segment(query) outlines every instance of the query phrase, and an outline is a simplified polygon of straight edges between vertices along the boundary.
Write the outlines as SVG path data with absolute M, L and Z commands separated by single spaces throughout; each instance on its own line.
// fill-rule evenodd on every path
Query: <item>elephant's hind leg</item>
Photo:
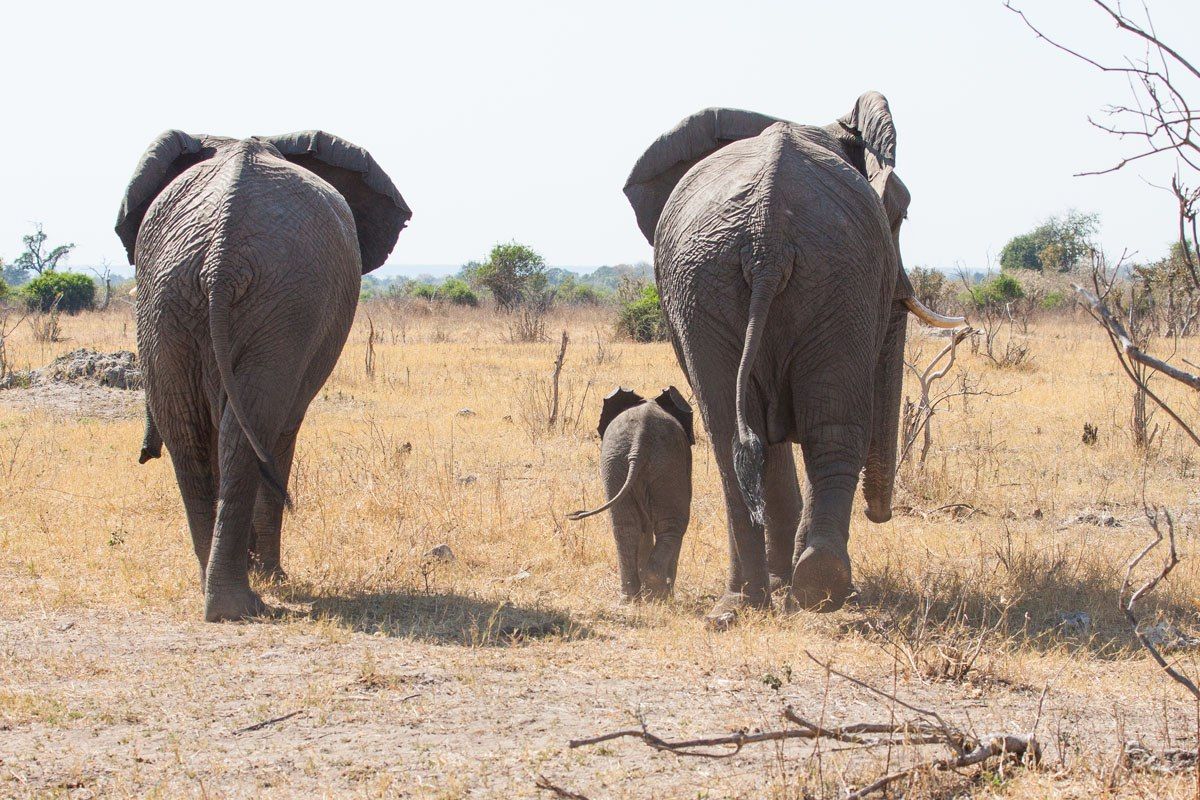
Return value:
M 792 576 L 792 595 L 802 607 L 818 611 L 833 611 L 841 608 L 851 590 L 851 566 L 847 548 L 851 509 L 866 446 L 866 433 L 862 425 L 831 425 L 817 427 L 803 445 L 806 470 L 811 486 L 811 501 L 805 511 L 805 547 L 797 559 Z
M 260 482 L 258 461 L 230 406 L 226 405 L 221 421 L 219 436 L 220 484 L 216 520 L 205 590 L 205 619 L 211 622 L 242 619 L 260 615 L 267 611 L 265 604 L 251 589 L 249 583 L 249 543 L 255 500 Z M 276 435 L 263 421 L 263 415 L 252 408 L 248 411 L 251 425 L 259 422 L 255 432 L 268 442 L 274 442 Z
M 210 455 L 204 448 L 192 442 L 175 448 L 171 452 L 177 483 L 179 487 L 199 568 L 201 590 L 204 591 L 216 515 L 216 475 Z
M 284 581 L 287 576 L 281 565 L 281 531 L 284 508 L 284 499 L 264 483 L 260 483 L 257 493 L 251 525 L 250 560 L 251 566 L 263 577 L 272 581 Z M 278 473 L 286 486 L 289 480 L 298 428 L 279 436 L 279 443 L 274 451 Z

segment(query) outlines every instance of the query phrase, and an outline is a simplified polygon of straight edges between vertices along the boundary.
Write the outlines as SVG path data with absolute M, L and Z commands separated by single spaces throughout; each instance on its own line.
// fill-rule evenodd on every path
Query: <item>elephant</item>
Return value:
M 321 130 L 238 139 L 169 130 L 153 141 L 137 164 L 121 204 L 116 229 L 137 274 L 136 315 L 138 350 L 144 371 L 146 423 L 141 462 L 158 456 L 164 443 L 170 454 L 200 569 L 206 621 L 243 619 L 269 611 L 248 581 L 251 541 L 264 572 L 280 578 L 279 538 L 297 434 L 310 403 L 334 367 L 348 335 L 356 309 L 362 275 L 382 265 L 412 214 L 402 195 L 366 150 Z
M 880 523 L 890 519 L 907 312 L 938 327 L 954 327 L 964 320 L 933 313 L 914 297 L 899 254 L 899 231 L 911 197 L 895 171 L 896 130 L 886 97 L 874 91 L 861 95 L 849 113 L 826 127 L 807 126 L 740 109 L 712 108 L 693 114 L 652 144 L 637 161 L 623 189 L 643 234 L 654 249 L 655 274 L 672 346 L 696 396 L 721 475 L 727 515 L 730 569 L 726 591 L 706 617 L 712 627 L 727 627 L 745 607 L 770 608 L 772 588 L 790 587 L 789 604 L 823 612 L 839 609 L 853 589 L 848 543 L 851 506 L 861 471 L 868 519 Z M 800 444 L 807 479 L 801 494 L 791 444 Z
M 663 390 L 653 401 L 646 401 L 634 391 L 618 387 L 604 398 L 598 430 L 601 440 L 601 470 L 609 500 L 594 510 L 569 513 L 568 518 L 576 521 L 610 509 L 616 542 L 623 600 L 649 599 L 662 600 L 670 596 L 674 588 L 682 540 L 689 521 L 692 486 L 691 475 L 694 434 L 691 407 L 673 385 Z

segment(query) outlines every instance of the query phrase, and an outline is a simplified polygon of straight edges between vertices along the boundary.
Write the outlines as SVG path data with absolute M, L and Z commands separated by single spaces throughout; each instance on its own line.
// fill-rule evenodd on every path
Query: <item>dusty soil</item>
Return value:
M 812 720 L 885 722 L 914 715 L 834 677 L 803 657 L 781 675 L 702 665 L 689 657 L 674 661 L 643 640 L 636 619 L 616 617 L 591 632 L 522 639 L 501 636 L 474 646 L 444 634 L 399 636 L 324 627 L 311 621 L 312 608 L 294 607 L 272 622 L 213 626 L 161 614 L 81 610 L 4 613 L 0 626 L 6 708 L 0 720 L 0 792 L 9 796 L 259 796 L 535 797 L 538 777 L 588 797 L 762 797 L 765 785 L 783 797 L 788 785 L 803 778 L 835 788 L 884 770 L 884 751 L 844 756 L 836 744 L 758 745 L 729 760 L 691 759 L 654 751 L 632 738 L 572 751 L 567 740 L 637 725 L 638 715 L 659 735 L 685 737 L 783 726 L 778 713 L 787 704 Z M 1076 742 L 1160 736 L 1164 711 L 1184 730 L 1180 709 L 1129 710 L 1118 697 L 1110 707 L 1098 707 L 1089 692 L 996 682 L 954 684 L 903 679 L 895 686 L 906 702 L 941 710 L 950 723 L 975 732 L 1040 730 L 1051 764 Z M 465 616 L 485 610 L 468 597 L 411 597 L 400 600 L 417 616 L 436 604 Z M 840 665 L 878 686 L 892 688 L 893 672 L 842 658 Z M 702 634 L 709 648 L 737 648 L 738 636 Z M 1082 667 L 1096 681 L 1115 668 Z M 893 764 L 915 757 L 897 750 Z

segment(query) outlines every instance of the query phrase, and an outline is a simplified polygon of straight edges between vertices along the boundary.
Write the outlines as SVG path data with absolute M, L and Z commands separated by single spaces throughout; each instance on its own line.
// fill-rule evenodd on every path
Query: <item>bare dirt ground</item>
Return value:
M 615 383 L 650 388 L 682 382 L 667 346 L 611 342 L 600 312 L 551 320 L 572 335 L 562 387 L 566 419 L 548 429 L 542 395 L 556 344 L 508 344 L 504 320 L 486 312 L 374 308 L 374 372 L 366 373 L 367 333 L 360 326 L 305 425 L 291 488 L 298 507 L 284 522 L 285 584 L 261 587 L 277 615 L 251 624 L 202 624 L 195 563 L 167 457 L 139 468 L 140 395 L 115 389 L 128 411 L 105 418 L 84 394 L 75 405 L 50 404 L 24 388 L 0 394 L 0 794 L 15 797 L 555 797 L 538 778 L 585 798 L 832 798 L 942 749 L 798 742 L 757 744 L 725 759 L 678 757 L 627 738 L 570 750 L 568 740 L 639 725 L 667 738 L 782 728 L 784 706 L 824 725 L 911 719 L 914 713 L 824 670 L 810 655 L 970 732 L 1036 732 L 1046 751 L 1040 770 L 991 765 L 897 783 L 895 797 L 1192 797 L 1195 772 L 1132 769 L 1122 743 L 1138 740 L 1155 751 L 1196 748 L 1196 709 L 1136 648 L 1114 602 L 1127 558 L 1147 541 L 1142 494 L 1177 511 L 1183 565 L 1145 611 L 1148 622 L 1163 627 L 1183 668 L 1193 668 L 1200 575 L 1192 561 L 1195 461 L 1174 430 L 1162 431 L 1149 454 L 1136 451 L 1127 434 L 1128 393 L 1097 332 L 1086 321 L 1048 320 L 1030 329 L 1033 364 L 1006 370 L 965 351 L 959 371 L 1005 396 L 971 398 L 942 414 L 926 469 L 905 474 L 893 522 L 875 527 L 856 512 L 851 541 L 861 601 L 833 615 L 753 615 L 725 634 L 706 631 L 700 619 L 724 579 L 724 519 L 715 467 L 703 436 L 696 449 L 696 491 L 675 600 L 663 606 L 618 606 L 615 558 L 606 519 L 568 525 L 561 513 L 599 498 L 594 420 L 599 398 Z M 58 349 L 20 340 L 9 350 L 34 367 L 84 342 L 110 351 L 130 345 L 126 315 L 116 312 L 65 320 L 72 342 Z M 914 337 L 911 357 L 926 360 L 942 343 Z M 1084 421 L 1100 427 L 1094 446 L 1079 440 Z M 441 562 L 424 555 L 444 542 L 455 556 Z

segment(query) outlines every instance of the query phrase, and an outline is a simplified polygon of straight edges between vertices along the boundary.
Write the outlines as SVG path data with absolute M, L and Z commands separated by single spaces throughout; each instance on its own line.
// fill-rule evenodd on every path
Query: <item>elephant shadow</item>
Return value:
M 419 591 L 363 591 L 332 595 L 303 584 L 289 584 L 277 592 L 286 605 L 284 615 L 302 619 L 325 620 L 352 631 L 389 637 L 408 638 L 439 644 L 478 647 L 504 647 L 541 640 L 573 641 L 594 637 L 593 631 L 564 612 L 547 607 L 518 605 L 505 600 L 494 600 L 453 593 L 427 593 Z
M 1121 660 L 1140 647 L 1118 600 L 1124 575 L 1124 563 L 1090 566 L 1066 555 L 1039 558 L 1036 562 L 997 564 L 998 580 L 971 569 L 959 572 L 952 569 L 914 573 L 893 566 L 861 571 L 857 578 L 857 612 L 843 627 L 902 650 L 945 649 L 944 644 L 970 649 L 982 641 L 984 652 L 1015 646 L 1045 652 L 1075 649 L 1101 660 Z M 1164 649 L 1194 648 L 1200 644 L 1195 631 L 1196 610 L 1180 593 L 1162 590 L 1140 601 L 1137 614 L 1142 630 L 1152 629 Z

